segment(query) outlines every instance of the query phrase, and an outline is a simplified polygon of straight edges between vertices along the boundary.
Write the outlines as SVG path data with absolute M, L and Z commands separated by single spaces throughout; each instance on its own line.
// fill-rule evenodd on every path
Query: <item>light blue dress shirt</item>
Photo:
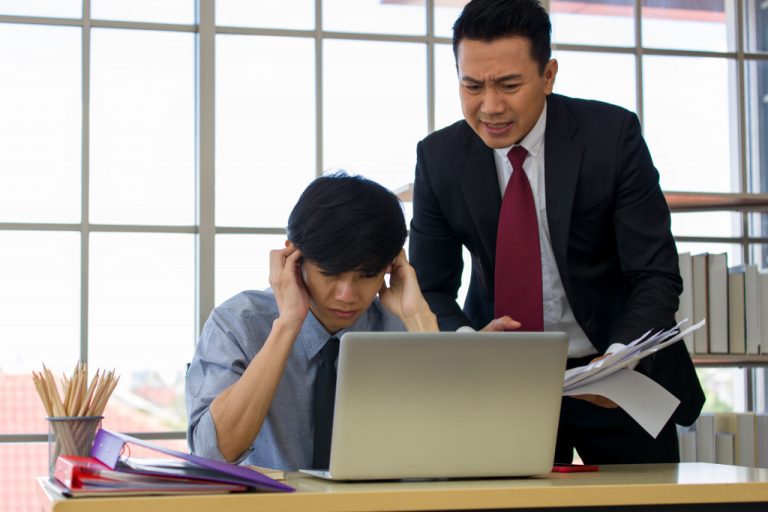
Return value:
M 186 378 L 186 402 L 189 422 L 187 439 L 193 453 L 218 460 L 225 460 L 218 448 L 217 436 L 209 405 L 221 392 L 238 380 L 265 342 L 278 315 L 278 308 L 272 291 L 243 291 L 213 310 L 204 327 Z M 272 468 L 290 470 L 312 467 L 313 447 L 313 420 L 312 416 L 313 386 L 319 362 L 318 353 L 331 336 L 310 311 L 293 346 L 262 428 L 249 449 L 240 456 L 238 462 Z M 404 331 L 405 327 L 397 317 L 386 311 L 377 299 L 352 326 L 335 334 L 338 338 L 348 331 Z

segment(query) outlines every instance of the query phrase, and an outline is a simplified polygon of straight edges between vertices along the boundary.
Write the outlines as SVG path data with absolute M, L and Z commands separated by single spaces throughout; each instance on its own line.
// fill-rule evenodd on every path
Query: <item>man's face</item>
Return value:
M 325 272 L 315 263 L 305 260 L 302 269 L 302 273 L 310 298 L 310 308 L 314 315 L 329 332 L 334 333 L 353 324 L 367 309 L 374 300 L 383 283 L 386 270 L 376 274 L 369 274 L 358 271 L 350 271 L 337 274 L 329 274 Z
M 557 62 L 553 59 L 548 62 L 543 73 L 540 73 L 538 62 L 533 59 L 529 39 L 519 36 L 499 38 L 490 42 L 469 39 L 462 40 L 458 45 L 457 62 L 463 115 L 468 123 L 486 145 L 492 148 L 504 148 L 520 142 L 534 126 L 543 110 L 547 95 L 551 95 L 557 70 Z

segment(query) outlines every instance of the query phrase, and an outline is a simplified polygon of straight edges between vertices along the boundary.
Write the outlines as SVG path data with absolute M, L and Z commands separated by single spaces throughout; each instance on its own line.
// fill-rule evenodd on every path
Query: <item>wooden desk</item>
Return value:
M 285 482 L 297 488 L 295 493 L 253 493 L 195 496 L 163 496 L 63 499 L 52 498 L 40 485 L 40 496 L 43 510 L 59 512 L 75 511 L 79 512 L 102 511 L 118 512 L 221 511 L 243 512 L 284 510 L 319 511 L 386 511 L 507 509 L 512 510 L 594 510 L 598 507 L 607 507 L 603 510 L 657 511 L 662 510 L 745 510 L 749 511 L 768 510 L 768 470 L 701 463 L 628 465 L 604 466 L 596 473 L 550 474 L 534 478 L 491 480 L 424 481 L 361 483 L 331 483 L 298 474 L 290 474 Z

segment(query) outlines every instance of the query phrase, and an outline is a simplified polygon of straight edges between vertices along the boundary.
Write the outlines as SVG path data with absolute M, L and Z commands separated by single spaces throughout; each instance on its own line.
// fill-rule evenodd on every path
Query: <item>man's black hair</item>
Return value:
M 472 0 L 465 7 L 453 26 L 453 47 L 454 55 L 458 60 L 458 47 L 463 38 L 488 42 L 504 37 L 519 36 L 527 38 L 530 42 L 532 58 L 538 62 L 542 74 L 551 57 L 551 25 L 549 15 L 539 0 Z
M 407 234 L 405 220 L 401 202 L 396 195 L 379 184 L 360 176 L 352 176 L 342 171 L 317 178 L 305 189 L 289 216 L 287 230 L 287 238 L 301 250 L 303 257 L 319 266 L 323 271 L 332 274 L 358 270 L 366 273 L 377 274 L 384 270 L 395 258 L 403 247 Z

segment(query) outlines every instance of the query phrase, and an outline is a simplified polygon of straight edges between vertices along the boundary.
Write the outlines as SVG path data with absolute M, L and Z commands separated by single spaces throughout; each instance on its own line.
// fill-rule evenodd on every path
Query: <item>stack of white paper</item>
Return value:
M 688 319 L 684 319 L 674 328 L 656 333 L 648 332 L 627 345 L 614 344 L 609 347 L 605 356 L 585 366 L 571 369 L 565 372 L 563 396 L 591 395 L 605 396 L 621 407 L 643 427 L 652 436 L 656 437 L 679 404 L 679 400 L 661 386 L 643 374 L 632 371 L 638 361 L 682 339 L 687 335 L 705 325 L 705 319 L 684 330 L 679 329 Z

